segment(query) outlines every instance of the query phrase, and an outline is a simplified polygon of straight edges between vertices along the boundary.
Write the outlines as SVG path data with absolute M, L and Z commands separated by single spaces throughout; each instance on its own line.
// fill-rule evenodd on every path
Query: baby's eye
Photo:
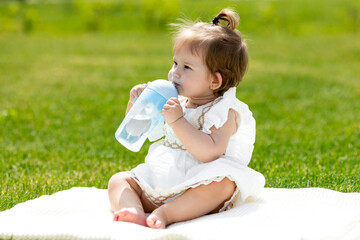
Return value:
M 191 71 L 191 67 L 190 67 L 186 65 L 183 67 L 186 69 L 190 69 Z
M 174 66 L 177 66 L 177 62 L 175 60 L 174 62 Z

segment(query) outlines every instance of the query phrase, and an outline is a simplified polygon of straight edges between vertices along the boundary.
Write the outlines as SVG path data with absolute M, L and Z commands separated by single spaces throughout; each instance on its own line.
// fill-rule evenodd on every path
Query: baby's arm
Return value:
M 218 158 L 225 153 L 230 137 L 235 133 L 237 128 L 236 117 L 236 112 L 233 110 L 229 110 L 228 119 L 223 126 L 218 129 L 213 126 L 211 129 L 212 134 L 207 134 L 193 127 L 182 115 L 182 110 L 180 104 L 177 99 L 172 98 L 173 103 L 166 104 L 162 112 L 166 120 L 166 121 L 173 130 L 184 146 L 195 158 L 202 162 L 210 162 Z

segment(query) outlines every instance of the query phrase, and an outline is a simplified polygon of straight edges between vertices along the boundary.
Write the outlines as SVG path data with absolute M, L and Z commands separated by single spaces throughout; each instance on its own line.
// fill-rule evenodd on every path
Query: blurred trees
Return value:
M 164 0 L 70 0 L 2 0 L 0 4 L 0 33 L 25 33 L 74 34 L 88 32 L 153 31 L 162 31 L 167 30 L 168 23 L 173 22 L 180 18 L 189 18 L 194 20 L 199 17 L 204 21 L 211 21 L 212 17 L 222 8 L 231 7 L 238 11 L 241 17 L 240 30 L 248 32 L 271 32 L 282 31 L 297 35 L 324 33 L 324 34 L 347 33 L 358 33 L 360 24 L 360 0 L 321 0 L 317 1 L 307 0 L 249 1 L 241 0 L 237 1 L 227 0 L 220 1 Z

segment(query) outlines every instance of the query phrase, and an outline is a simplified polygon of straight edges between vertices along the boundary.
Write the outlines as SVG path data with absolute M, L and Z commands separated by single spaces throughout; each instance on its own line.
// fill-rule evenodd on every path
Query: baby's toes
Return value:
M 115 212 L 114 211 L 113 217 L 113 221 L 119 221 L 119 211 Z
M 113 216 L 113 220 L 116 221 L 122 221 L 122 217 L 123 219 L 126 214 L 126 212 L 119 210 L 121 211 L 118 211 L 114 212 Z
M 164 229 L 165 227 L 165 226 L 159 218 L 155 215 L 151 214 L 147 219 L 147 224 L 150 228 L 157 229 Z

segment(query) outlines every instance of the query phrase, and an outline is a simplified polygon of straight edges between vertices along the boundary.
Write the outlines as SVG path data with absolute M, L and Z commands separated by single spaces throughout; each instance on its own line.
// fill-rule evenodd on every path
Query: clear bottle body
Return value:
M 146 139 L 157 124 L 164 121 L 164 119 L 160 112 L 167 100 L 167 99 L 157 92 L 150 88 L 145 88 L 128 113 L 117 130 L 115 134 L 116 139 L 124 146 L 130 150 L 136 152 L 140 150 Z

